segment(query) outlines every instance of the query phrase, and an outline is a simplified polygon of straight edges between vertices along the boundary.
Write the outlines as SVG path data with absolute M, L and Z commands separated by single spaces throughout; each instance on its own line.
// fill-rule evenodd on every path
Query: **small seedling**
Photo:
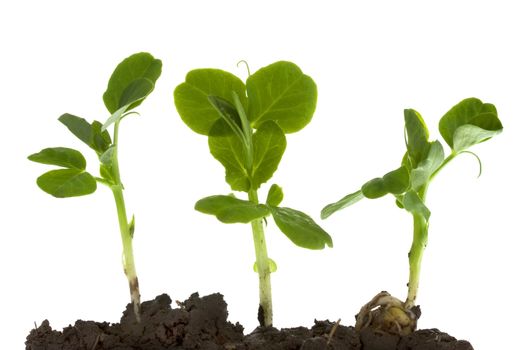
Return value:
M 263 222 L 271 215 L 279 229 L 297 246 L 312 249 L 323 249 L 325 245 L 332 246 L 331 237 L 307 215 L 297 210 L 279 206 L 283 198 L 282 188 L 274 184 L 270 187 L 265 203 L 260 203 L 258 191 L 261 185 L 269 180 L 277 169 L 286 147 L 286 134 L 299 131 L 311 121 L 316 105 L 317 89 L 313 80 L 292 63 L 280 61 L 263 68 L 248 77 L 246 84 L 230 73 L 216 69 L 197 69 L 189 72 L 184 83 L 180 84 L 174 91 L 175 105 L 183 121 L 195 132 L 208 136 L 208 143 L 211 154 L 225 167 L 226 181 L 233 190 L 247 193 L 247 200 L 237 198 L 233 195 L 219 195 L 203 198 L 196 203 L 195 210 L 216 216 L 223 223 L 250 223 L 252 228 L 256 259 L 254 270 L 259 274 L 259 289 L 260 301 L 258 319 L 262 326 L 272 326 L 272 304 L 270 274 L 276 270 L 276 263 L 268 257 Z
M 123 118 L 132 114 L 139 114 L 133 110 L 152 92 L 156 81 L 161 74 L 162 62 L 147 53 L 138 53 L 127 58 L 118 65 L 109 80 L 107 89 L 103 96 L 105 105 L 111 115 L 104 124 L 95 120 L 90 124 L 85 119 L 69 114 L 63 114 L 59 119 L 74 135 L 90 147 L 96 154 L 100 163 L 100 177 L 94 176 L 86 171 L 86 159 L 78 150 L 61 147 L 47 148 L 28 157 L 29 161 L 58 166 L 62 169 L 52 170 L 38 177 L 37 184 L 43 191 L 57 198 L 63 198 L 87 195 L 95 192 L 98 183 L 108 186 L 112 191 L 116 205 L 123 247 L 123 267 L 129 283 L 131 299 L 137 320 L 140 321 L 140 296 L 139 285 L 134 260 L 132 243 L 135 227 L 135 216 L 128 222 L 123 193 L 123 186 L 119 169 L 118 148 L 119 126 Z M 107 129 L 113 125 L 113 140 Z
M 364 198 L 374 199 L 382 197 L 389 193 L 393 195 L 397 206 L 410 212 L 413 217 L 413 240 L 409 255 L 409 263 L 410 269 L 407 299 L 403 302 L 385 292 L 380 293 L 362 308 L 357 318 L 356 328 L 360 329 L 369 326 L 394 333 L 409 334 L 415 330 L 420 313 L 415 303 L 418 290 L 422 257 L 427 243 L 430 212 L 426 205 L 426 196 L 429 185 L 438 173 L 452 160 L 460 154 L 467 153 L 475 156 L 479 163 L 481 175 L 481 163 L 478 157 L 468 149 L 472 146 L 490 139 L 502 131 L 502 124 L 498 118 L 496 108 L 491 104 L 483 102 L 475 98 L 469 98 L 460 102 L 446 113 L 439 122 L 439 130 L 443 138 L 451 149 L 451 153 L 445 158 L 443 148 L 439 140 L 429 142 L 429 132 L 423 119 L 417 111 L 410 109 L 404 110 L 405 126 L 405 142 L 407 150 L 399 168 L 386 174 L 382 177 L 373 179 L 364 184 L 360 190 L 346 196 L 337 202 L 327 206 L 322 210 L 321 217 L 325 219 L 335 212 L 353 204 Z

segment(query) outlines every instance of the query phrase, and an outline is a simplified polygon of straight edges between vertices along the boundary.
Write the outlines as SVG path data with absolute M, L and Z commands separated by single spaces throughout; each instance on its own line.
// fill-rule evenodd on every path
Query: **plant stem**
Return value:
M 426 247 L 428 239 L 428 222 L 421 214 L 413 214 L 413 224 L 414 228 L 412 245 L 409 254 L 409 263 L 410 269 L 407 299 L 404 306 L 408 309 L 412 308 L 415 304 L 419 285 L 420 272 L 422 259 L 424 250 Z
M 114 149 L 112 164 L 113 173 L 115 182 L 111 187 L 112 192 L 115 200 L 123 248 L 123 262 L 124 272 L 128 280 L 131 300 L 137 321 L 140 322 L 140 295 L 139 284 L 134 261 L 132 238 L 133 240 L 126 212 L 123 190 L 123 186 L 121 181 L 119 167 L 117 151 L 118 151 L 118 133 L 120 121 L 119 119 L 114 126 L 114 141 L 113 145 Z
M 418 291 L 421 265 L 424 250 L 425 250 L 428 240 L 428 231 L 429 223 L 424 217 L 419 214 L 413 214 L 413 225 L 414 229 L 413 234 L 413 240 L 409 255 L 409 263 L 410 269 L 407 298 L 404 306 L 408 309 L 414 306 Z M 419 196 L 425 205 L 427 189 L 430 183 L 439 172 L 452 160 L 457 156 L 457 153 L 453 151 L 431 175 L 425 186 L 418 192 Z
M 257 272 L 259 276 L 259 296 L 260 300 L 258 314 L 258 320 L 261 326 L 271 327 L 273 323 L 273 315 L 272 304 L 270 268 L 262 219 L 256 219 L 251 222 L 254 245 L 255 249 Z M 245 165 L 249 174 L 252 174 L 254 152 L 253 141 L 253 130 L 238 96 L 234 91 L 232 96 L 241 121 L 243 136 L 241 139 L 243 142 L 246 154 L 245 159 Z M 257 189 L 250 189 L 248 192 L 248 198 L 252 203 L 259 204 Z
M 255 249 L 257 270 L 259 277 L 259 294 L 260 302 L 258 315 L 258 319 L 261 326 L 271 326 L 273 322 L 271 287 L 270 268 L 262 219 L 258 219 L 251 222 Z M 256 190 L 250 190 L 248 193 L 250 202 L 258 204 L 258 196 Z

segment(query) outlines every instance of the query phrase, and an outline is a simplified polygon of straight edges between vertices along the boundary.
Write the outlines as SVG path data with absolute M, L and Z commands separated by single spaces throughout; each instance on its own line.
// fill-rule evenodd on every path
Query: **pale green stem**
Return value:
M 271 327 L 273 323 L 272 296 L 271 293 L 271 274 L 262 219 L 256 219 L 251 222 L 254 245 L 255 249 L 257 272 L 259 276 L 259 297 L 260 301 L 258 313 L 258 320 L 261 326 Z M 253 131 L 240 100 L 237 94 L 233 91 L 232 96 L 242 124 L 243 137 L 240 138 L 243 140 L 244 148 L 246 153 L 245 164 L 248 174 L 252 174 L 254 152 L 253 141 Z M 252 189 L 248 191 L 248 198 L 252 203 L 259 204 L 258 195 L 256 190 Z
M 420 276 L 421 263 L 424 251 L 428 242 L 428 231 L 429 223 L 424 217 L 419 214 L 413 214 L 413 224 L 414 228 L 412 245 L 409 254 L 409 262 L 410 270 L 407 299 L 404 306 L 409 309 L 414 306 L 418 291 Z M 427 190 L 430 183 L 433 179 L 457 154 L 454 150 L 431 175 L 426 185 L 418 193 L 423 203 L 425 203 Z
M 114 149 L 112 165 L 113 173 L 115 184 L 111 186 L 111 189 L 115 200 L 123 248 L 123 262 L 124 272 L 128 280 L 131 300 L 137 321 L 140 322 L 140 295 L 139 284 L 134 261 L 132 237 L 126 211 L 123 193 L 123 187 L 120 176 L 118 157 L 118 133 L 120 121 L 119 119 L 114 125 Z
M 258 315 L 258 319 L 261 326 L 271 326 L 273 323 L 273 315 L 272 304 L 270 268 L 262 219 L 258 219 L 251 222 L 255 249 L 257 270 L 259 277 L 259 294 L 260 302 Z M 250 190 L 248 194 L 251 202 L 258 204 L 257 190 Z
M 404 306 L 408 309 L 414 306 L 418 291 L 420 276 L 421 265 L 423 254 L 427 244 L 428 238 L 428 222 L 421 214 L 413 214 L 413 222 L 414 228 L 412 245 L 409 254 L 409 263 L 410 269 L 407 299 Z

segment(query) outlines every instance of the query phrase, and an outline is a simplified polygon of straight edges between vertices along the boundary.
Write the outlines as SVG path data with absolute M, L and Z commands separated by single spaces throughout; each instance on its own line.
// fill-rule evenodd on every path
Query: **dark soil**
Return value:
M 26 350 L 188 350 L 192 349 L 211 350 L 392 350 L 473 350 L 472 346 L 466 341 L 460 341 L 436 329 L 419 330 L 409 336 L 401 337 L 370 330 L 365 330 L 359 333 L 352 328 L 325 321 L 316 321 L 311 329 L 300 327 L 280 330 L 273 328 L 258 328 L 249 335 L 244 336 L 242 327 L 239 323 L 233 324 L 227 321 L 227 305 L 219 293 L 200 298 L 198 294 L 194 294 L 177 308 L 172 309 L 170 296 L 163 294 L 153 300 L 142 303 L 140 325 L 136 322 L 131 305 L 127 306 L 119 323 L 113 324 L 78 320 L 75 325 L 64 328 L 62 332 L 52 330 L 47 319 L 38 328 L 31 330 L 26 342 Z

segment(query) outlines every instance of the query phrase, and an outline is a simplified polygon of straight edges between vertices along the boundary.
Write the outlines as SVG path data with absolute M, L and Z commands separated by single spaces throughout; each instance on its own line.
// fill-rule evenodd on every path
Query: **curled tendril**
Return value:
M 248 61 L 243 60 L 239 60 L 241 61 L 237 62 L 237 66 L 238 68 L 240 64 L 243 63 L 246 67 L 248 74 L 248 76 L 251 76 L 251 74 L 249 66 L 247 62 Z
M 478 155 L 471 151 L 465 150 L 460 153 L 466 153 L 471 155 L 475 157 L 477 159 L 479 167 L 479 172 L 477 177 L 479 178 L 481 176 L 482 172 L 482 163 Z

